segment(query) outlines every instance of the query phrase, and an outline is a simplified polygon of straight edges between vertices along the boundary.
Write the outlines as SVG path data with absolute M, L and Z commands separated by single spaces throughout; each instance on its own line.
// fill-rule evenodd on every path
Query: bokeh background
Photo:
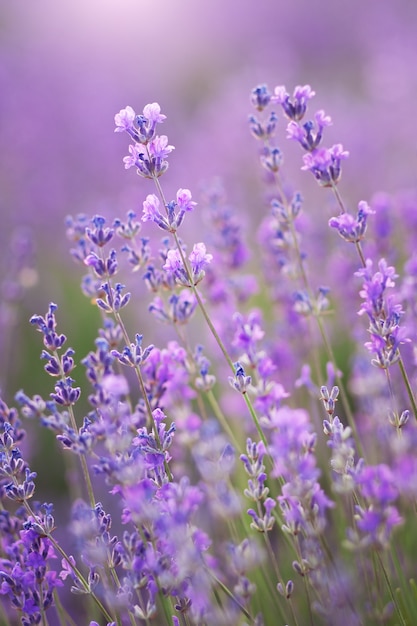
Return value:
M 0 385 L 8 401 L 21 386 L 30 394 L 51 388 L 39 363 L 40 339 L 27 322 L 32 313 L 44 313 L 50 300 L 58 302 L 62 327 L 82 358 L 92 346 L 97 314 L 77 289 L 81 272 L 70 259 L 64 224 L 66 214 L 101 213 L 110 217 L 123 216 L 130 209 L 139 210 L 151 184 L 124 170 L 121 159 L 127 152 L 127 138 L 114 133 L 113 115 L 129 103 L 139 113 L 147 102 L 158 101 L 168 118 L 163 129 L 176 148 L 163 184 L 170 198 L 178 187 L 189 187 L 198 201 L 201 186 L 214 176 L 221 176 L 229 198 L 249 224 L 260 221 L 264 208 L 258 186 L 260 177 L 254 141 L 248 132 L 249 91 L 259 83 L 286 84 L 290 91 L 297 84 L 310 83 L 317 93 L 313 108 L 324 108 L 334 120 L 326 143 L 342 142 L 352 155 L 345 167 L 342 190 L 348 203 L 355 207 L 360 198 L 369 200 L 375 192 L 406 193 L 415 186 L 417 163 L 417 130 L 415 107 L 417 92 L 417 3 L 413 0 L 382 1 L 376 0 L 105 0 L 2 0 L 0 7 L 0 208 L 1 214 L 0 247 L 2 287 Z M 307 174 L 300 172 L 301 156 L 297 146 L 284 146 L 295 186 L 299 178 L 313 212 L 331 201 Z M 145 224 L 143 231 L 146 236 L 153 225 Z

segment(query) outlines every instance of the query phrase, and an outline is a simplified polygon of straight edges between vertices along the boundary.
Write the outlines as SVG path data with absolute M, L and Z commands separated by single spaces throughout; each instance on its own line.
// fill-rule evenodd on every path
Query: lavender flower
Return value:
M 272 101 L 281 105 L 286 116 L 291 120 L 299 121 L 303 118 L 307 109 L 307 102 L 316 95 L 309 85 L 295 87 L 293 97 L 289 95 L 284 86 L 277 86 L 274 91 L 274 95 L 272 97 Z
M 342 144 L 336 144 L 329 149 L 323 148 L 319 148 L 307 153 L 303 157 L 304 164 L 302 169 L 310 171 L 313 174 L 320 186 L 327 187 L 332 187 L 340 182 L 341 174 L 341 162 L 349 157 L 349 152 L 343 149 Z
M 303 149 L 309 152 L 316 150 L 322 141 L 324 127 L 325 128 L 333 123 L 329 115 L 328 117 L 322 109 L 315 114 L 315 121 L 310 121 L 305 123 L 301 126 L 296 122 L 294 120 L 290 121 L 287 127 L 287 138 L 292 139 L 299 142 Z
M 356 218 L 348 213 L 343 213 L 337 217 L 334 217 L 329 220 L 329 226 L 337 230 L 339 234 L 346 242 L 357 243 L 363 239 L 366 233 L 368 216 L 375 213 L 365 201 L 360 201 L 358 207 L 358 212 Z
M 213 258 L 211 254 L 206 252 L 206 248 L 205 243 L 201 242 L 193 245 L 193 249 L 188 258 L 190 265 L 192 284 L 197 285 L 205 276 L 205 269 L 211 262 Z M 178 249 L 172 249 L 167 252 L 166 262 L 163 267 L 170 276 L 174 277 L 177 282 L 184 286 L 190 286 L 190 280 L 188 272 L 183 263 L 183 260 Z
M 399 326 L 403 311 L 401 304 L 396 302 L 394 296 L 386 296 L 386 290 L 395 286 L 395 279 L 397 275 L 393 266 L 388 266 L 385 260 L 381 259 L 378 264 L 378 271 L 374 273 L 372 260 L 367 259 L 365 267 L 357 271 L 356 275 L 365 279 L 360 294 L 364 301 L 361 306 L 359 314 L 367 314 L 370 322 L 369 329 L 371 340 L 365 344 L 368 350 L 374 354 L 373 364 L 383 369 L 387 368 L 399 360 L 400 356 L 399 346 L 409 340 L 404 329 Z
M 129 209 L 124 218 L 76 216 L 65 221 L 74 259 L 87 273 L 81 280 L 82 290 L 100 313 L 97 334 L 80 342 L 81 355 L 69 346 L 67 335 L 58 331 L 56 303 L 51 303 L 45 315 L 32 315 L 31 324 L 42 334 L 41 364 L 54 381 L 47 394 L 17 391 L 18 411 L 0 397 L 0 586 L 4 624 L 99 624 L 252 625 L 317 623 L 356 626 L 369 623 L 412 624 L 416 610 L 412 581 L 414 533 L 412 520 L 417 478 L 417 409 L 414 391 L 417 359 L 415 347 L 415 272 L 413 221 L 415 198 L 395 202 L 398 218 L 387 226 L 387 215 L 395 204 L 382 195 L 370 203 L 384 211 L 374 233 L 367 231 L 371 206 L 360 200 L 356 216 L 346 210 L 340 185 L 342 161 L 348 156 L 339 143 L 326 149 L 325 136 L 332 119 L 321 109 L 306 119 L 308 103 L 315 94 L 309 85 L 296 87 L 292 96 L 281 86 L 271 93 L 265 84 L 251 91 L 249 130 L 258 141 L 260 161 L 268 187 L 266 193 L 267 214 L 256 245 L 243 217 L 244 206 L 232 210 L 220 182 L 205 187 L 200 215 L 192 213 L 197 203 L 185 185 L 168 197 L 160 182 L 174 146 L 157 129 L 166 118 L 158 103 L 147 104 L 139 116 L 129 105 L 115 116 L 116 133 L 126 132 L 132 145 L 124 162 L 155 186 L 141 195 L 142 214 Z M 321 186 L 330 187 L 340 212 L 328 222 L 358 253 L 363 267 L 355 274 L 362 280 L 360 316 L 367 315 L 372 363 L 385 371 L 381 378 L 364 356 L 352 293 L 345 291 L 353 270 L 311 200 L 293 189 L 279 144 L 279 108 L 288 120 L 286 138 L 302 145 L 305 169 L 310 170 Z M 49 456 L 49 444 L 38 454 L 36 433 L 39 426 L 53 431 L 66 468 L 55 509 L 43 495 L 45 470 L 58 471 Z M 151 221 L 165 233 L 161 243 L 140 235 Z M 186 216 L 191 228 L 202 230 L 198 242 L 190 245 L 184 223 Z M 253 186 L 241 196 L 258 203 Z M 317 399 L 326 411 L 321 427 Z M 332 284 L 332 308 L 328 296 L 326 284 Z M 24 430 L 25 419 L 31 420 L 29 437 Z M 67 326 L 71 332 L 71 309 L 67 309 Z M 367 232 L 367 257 L 361 250 Z
M 168 137 L 165 135 L 156 135 L 156 125 L 163 122 L 167 117 L 160 113 L 160 107 L 156 102 L 145 106 L 143 110 L 143 114 L 136 116 L 134 110 L 129 106 L 122 110 L 115 116 L 116 132 L 127 132 L 136 143 L 129 146 L 129 155 L 123 159 L 126 169 L 136 166 L 138 175 L 147 178 L 156 178 L 161 176 L 168 168 L 167 156 L 174 150 L 174 146 L 168 144 Z

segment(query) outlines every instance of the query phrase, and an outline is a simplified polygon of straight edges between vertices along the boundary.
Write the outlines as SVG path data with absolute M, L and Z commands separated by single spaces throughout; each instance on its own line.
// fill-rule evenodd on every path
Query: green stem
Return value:
M 210 575 L 216 583 L 222 590 L 236 605 L 243 614 L 254 624 L 254 619 L 251 615 L 249 611 L 242 605 L 230 590 L 213 572 L 210 572 Z
M 213 412 L 218 421 L 233 443 L 236 449 L 240 448 L 239 442 L 237 440 L 222 411 L 212 390 L 205 392 Z
M 413 413 L 417 421 L 417 406 L 415 398 L 412 389 L 404 364 L 402 358 L 400 357 L 398 362 L 403 379 L 406 387 L 408 396 L 412 405 Z
M 392 601 L 398 614 L 402 626 L 407 626 L 407 623 L 403 615 L 399 606 L 396 598 L 388 575 L 381 557 L 377 551 L 376 556 L 378 560 L 390 595 Z
M 50 534 L 46 534 L 47 537 L 51 542 L 56 550 L 60 553 L 63 558 L 71 568 L 77 577 L 79 579 L 87 594 L 90 595 L 100 611 L 108 622 L 114 621 L 113 619 L 95 593 L 91 591 L 87 582 L 82 574 L 78 568 L 73 564 L 69 558 L 66 553 Z

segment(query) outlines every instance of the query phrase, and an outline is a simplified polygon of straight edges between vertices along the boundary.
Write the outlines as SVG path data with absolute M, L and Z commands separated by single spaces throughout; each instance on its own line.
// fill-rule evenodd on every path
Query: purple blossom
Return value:
M 107 393 L 113 396 L 118 397 L 128 395 L 129 391 L 129 387 L 128 382 L 125 377 L 121 375 L 110 374 L 103 377 L 102 383 L 103 390 Z
M 250 95 L 252 105 L 259 111 L 261 111 L 268 106 L 271 100 L 271 95 L 268 89 L 267 85 L 262 85 L 255 87 L 251 92 L 251 97 Z
M 144 349 L 142 347 L 143 335 L 137 334 L 135 336 L 135 343 L 130 344 L 130 346 L 124 346 L 122 353 L 116 350 L 111 351 L 112 356 L 116 358 L 121 363 L 133 367 L 144 364 L 154 348 L 152 344 Z
M 364 467 L 358 477 L 358 483 L 361 488 L 362 495 L 372 503 L 382 507 L 383 508 L 389 504 L 393 503 L 398 498 L 398 490 L 395 484 L 395 478 L 392 472 L 388 466 L 384 464 L 376 466 L 370 466 Z
M 114 120 L 116 125 L 115 132 L 119 132 L 128 131 L 132 130 L 134 126 L 134 122 L 136 115 L 134 110 L 129 106 L 125 107 L 127 108 L 121 110 L 118 114 L 115 115 Z
M 156 125 L 164 121 L 167 117 L 160 113 L 160 107 L 158 103 L 153 103 L 145 106 L 143 110 L 143 115 L 136 115 L 132 107 L 128 106 L 115 115 L 115 121 L 116 127 L 115 132 L 121 132 L 126 131 L 137 143 L 146 144 L 155 137 L 155 133 Z
M 192 200 L 192 196 L 190 190 L 180 188 L 182 189 L 178 189 L 176 196 L 177 201 L 177 205 L 181 211 L 192 211 L 197 204 L 196 202 Z
M 159 199 L 153 194 L 149 194 L 143 204 L 143 212 L 142 221 L 153 221 L 162 229 L 174 233 L 184 221 L 185 213 L 192 210 L 197 203 L 192 200 L 191 192 L 187 189 L 179 189 L 177 192 L 177 200 L 171 202 L 166 205 L 166 215 L 162 215 L 159 209 L 160 205 Z
M 233 320 L 236 327 L 236 331 L 234 337 L 233 342 L 236 347 L 244 351 L 252 365 L 256 363 L 257 360 L 258 344 L 263 338 L 265 334 L 261 326 L 262 319 L 259 311 L 252 311 L 247 318 L 247 320 L 239 313 L 234 313 Z
M 331 187 L 337 184 L 341 177 L 341 161 L 349 157 L 349 152 L 344 150 L 342 144 L 335 144 L 331 149 L 321 148 L 317 148 L 303 156 L 304 166 L 300 169 L 311 171 L 320 186 L 327 187 Z
M 100 248 L 106 245 L 113 238 L 114 234 L 114 229 L 107 227 L 105 227 L 106 221 L 104 217 L 100 216 L 94 216 L 91 221 L 94 228 L 86 227 L 85 232 L 86 237 L 95 245 Z
M 155 194 L 149 194 L 146 199 L 143 203 L 143 212 L 142 221 L 154 221 L 161 220 L 162 216 L 159 210 L 160 204 L 159 200 Z
M 346 212 L 341 214 L 337 217 L 334 217 L 329 220 L 329 226 L 336 229 L 341 237 L 348 242 L 357 243 L 363 239 L 366 232 L 368 216 L 375 213 L 364 200 L 358 203 L 358 211 L 356 217 Z
M 400 525 L 403 521 L 397 509 L 393 504 L 398 496 L 398 490 L 395 484 L 395 478 L 389 467 L 384 464 L 364 467 L 358 477 L 358 482 L 361 494 L 365 498 L 366 506 L 357 505 L 356 510 L 356 516 L 358 529 L 363 535 L 360 542 L 360 546 L 373 546 L 385 549 L 389 546 L 392 533 L 396 526 Z M 354 538 L 352 532 L 349 537 Z
M 363 465 L 363 461 L 355 462 L 356 451 L 351 429 L 350 427 L 345 427 L 336 415 L 332 420 L 324 420 L 323 425 L 324 432 L 329 438 L 328 445 L 332 452 L 330 464 L 332 470 L 333 488 L 337 493 L 349 493 L 354 490 L 357 482 L 357 477 Z M 335 392 L 333 387 L 331 394 L 323 393 L 324 389 L 322 388 L 323 401 L 327 412 L 330 416 L 333 407 Z
M 384 301 L 384 296 L 386 289 L 394 287 L 395 283 L 394 279 L 398 277 L 393 266 L 389 266 L 384 259 L 380 259 L 378 263 L 378 271 L 373 272 L 373 261 L 367 258 L 365 267 L 360 269 L 356 273 L 357 276 L 362 277 L 364 281 L 360 295 L 365 301 L 361 306 L 360 314 L 366 313 L 371 317 L 377 317 L 381 315 L 383 311 Z
M 302 119 L 306 113 L 308 100 L 314 97 L 315 93 L 309 85 L 295 87 L 292 98 L 286 90 L 285 86 L 277 86 L 274 90 L 274 94 L 271 99 L 272 102 L 280 104 L 284 110 L 284 114 L 291 120 L 298 121 Z
M 62 347 L 66 340 L 65 335 L 56 333 L 56 323 L 55 312 L 58 308 L 56 304 L 50 303 L 48 312 L 44 317 L 37 315 L 32 316 L 30 323 L 37 326 L 39 331 L 44 335 L 43 341 L 46 348 L 52 351 L 59 349 Z
M 323 110 L 321 110 L 315 113 L 315 121 L 310 121 L 305 123 L 301 126 L 295 121 L 290 121 L 287 127 L 287 138 L 298 141 L 301 145 L 303 149 L 310 152 L 317 149 L 322 140 L 324 128 L 332 124 L 331 118 L 325 114 Z
M 168 251 L 165 264 L 164 269 L 170 273 L 174 274 L 183 269 L 180 253 L 177 249 L 173 249 Z
M 276 114 L 273 110 L 266 121 L 260 121 L 257 117 L 253 115 L 249 116 L 249 121 L 250 129 L 254 137 L 264 142 L 268 142 L 274 135 L 278 119 Z
M 229 382 L 232 387 L 237 391 L 243 394 L 245 394 L 251 384 L 251 376 L 246 376 L 245 370 L 243 366 L 242 366 L 240 362 L 236 362 L 234 365 L 235 370 L 235 374 L 233 377 L 229 377 Z
M 193 245 L 193 249 L 189 256 L 189 260 L 191 265 L 191 268 L 195 281 L 198 282 L 203 278 L 204 274 L 204 270 L 211 262 L 214 256 L 208 253 L 206 249 L 205 243 L 201 242 Z
M 165 115 L 161 113 L 161 109 L 158 103 L 155 102 L 145 105 L 143 112 L 144 117 L 154 124 L 161 123 L 166 119 Z
M 123 158 L 123 162 L 125 167 L 125 169 L 129 169 L 135 166 L 137 167 L 140 159 L 143 154 L 143 150 L 141 150 L 139 146 L 135 145 L 129 145 L 128 150 L 130 155 Z
M 217 181 L 206 190 L 199 224 L 191 191 L 178 185 L 170 200 L 157 179 L 166 171 L 173 146 L 156 129 L 166 119 L 157 103 L 147 104 L 139 115 L 129 106 L 115 115 L 116 132 L 127 131 L 131 145 L 124 163 L 155 187 L 144 191 L 141 217 L 130 210 L 122 221 L 79 215 L 66 221 L 73 257 L 88 273 L 82 280 L 82 290 L 100 310 L 102 325 L 94 342 L 86 336 L 81 360 L 57 329 L 56 304 L 30 320 L 43 337 L 42 366 L 54 379 L 50 396 L 16 393 L 19 412 L 0 399 L 0 593 L 3 597 L 5 624 L 20 620 L 24 626 L 61 620 L 81 623 L 92 605 L 91 626 L 140 623 L 209 624 L 217 625 L 310 622 L 357 624 L 413 621 L 413 590 L 407 583 L 414 568 L 412 516 L 417 482 L 415 403 L 416 353 L 401 346 L 415 335 L 417 262 L 413 259 L 415 196 L 379 202 L 397 218 L 368 238 L 366 262 L 360 245 L 372 210 L 362 201 L 355 216 L 343 208 L 355 202 L 338 188 L 345 151 L 340 145 L 323 148 L 324 131 L 332 122 L 322 109 L 305 121 L 307 106 L 314 93 L 308 85 L 296 87 L 293 96 L 280 86 L 272 96 L 265 84 L 251 92 L 250 132 L 260 141 L 260 161 L 264 171 L 266 216 L 259 240 L 264 267 L 258 267 L 259 250 L 250 255 L 244 239 L 246 202 L 256 207 L 256 189 L 248 178 L 243 206 L 234 211 Z M 355 243 L 363 266 L 356 274 L 362 282 L 360 315 L 368 318 L 367 348 L 372 352 L 372 363 L 385 370 L 397 361 L 400 367 L 372 376 L 360 365 L 357 317 L 349 318 L 351 266 L 315 212 L 316 201 L 293 190 L 290 170 L 274 140 L 278 129 L 276 104 L 288 119 L 288 138 L 298 141 L 306 153 L 304 162 L 322 186 L 332 187 L 341 213 L 328 222 L 344 240 Z M 55 516 L 51 505 L 37 502 L 52 457 L 38 454 L 34 420 L 52 431 L 63 449 L 77 456 L 58 495 L 63 505 Z M 152 221 L 165 233 L 161 244 L 140 236 L 141 222 Z M 200 306 L 225 361 L 209 333 L 207 346 L 195 345 L 205 332 L 194 315 Z M 88 391 L 73 378 L 79 359 L 85 370 Z M 328 288 L 320 286 L 329 278 L 336 316 L 327 317 Z M 15 291 L 5 279 L 5 303 L 16 305 Z M 139 278 L 131 292 L 124 285 L 133 269 Z M 187 248 L 189 234 L 203 231 L 200 242 Z M 318 427 L 317 400 L 324 405 L 323 428 Z M 402 576 L 390 564 L 398 547 Z M 186 217 L 190 220 L 188 235 L 176 236 Z M 136 295 L 140 294 L 125 321 L 123 309 Z M 30 437 L 26 437 L 20 419 L 31 419 Z M 405 519 L 404 530 L 392 545 L 393 533 Z M 302 580 L 287 580 L 291 565 Z M 24 337 L 14 347 L 21 362 Z M 252 275 L 243 274 L 243 266 L 250 257 Z M 76 604 L 67 599 L 65 589 L 78 596 Z M 390 264 L 398 256 L 399 277 Z M 80 403 L 82 388 L 90 408 Z M 344 364 L 339 372 L 332 354 Z M 345 417 L 337 417 L 338 399 Z M 204 290 L 194 289 L 204 277 Z M 283 534 L 289 546 L 281 550 Z M 235 137 L 229 143 L 237 154 Z
M 365 344 L 368 350 L 376 356 L 371 363 L 381 368 L 385 369 L 399 360 L 400 356 L 399 348 L 401 344 L 409 341 L 405 329 L 400 328 L 399 324 L 404 312 L 400 303 L 396 302 L 395 297 L 385 295 L 386 290 L 395 286 L 394 278 L 398 277 L 393 266 L 388 266 L 384 258 L 378 262 L 378 271 L 373 272 L 373 262 L 367 258 L 365 267 L 357 271 L 356 275 L 363 278 L 364 282 L 360 294 L 364 300 L 359 311 L 359 315 L 366 313 L 369 319 L 369 329 L 371 340 Z
M 156 136 L 149 144 L 148 148 L 151 156 L 158 162 L 162 161 L 164 159 L 175 149 L 173 145 L 168 145 L 168 137 L 164 135 Z
M 190 263 L 191 277 L 194 285 L 197 285 L 204 277 L 206 267 L 211 263 L 213 256 L 206 252 L 206 246 L 203 242 L 194 244 L 193 249 L 188 258 Z M 166 270 L 170 276 L 174 277 L 179 283 L 185 286 L 190 286 L 190 281 L 188 273 L 183 264 L 179 249 L 172 249 L 167 251 L 166 261 L 163 267 Z

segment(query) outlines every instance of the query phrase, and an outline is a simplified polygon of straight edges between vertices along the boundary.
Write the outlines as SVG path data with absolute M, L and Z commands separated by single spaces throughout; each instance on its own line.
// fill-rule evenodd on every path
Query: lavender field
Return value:
M 410 625 L 417 623 L 417 304 L 417 126 L 414 108 L 417 92 L 417 6 L 412 0 L 395 3 L 309 1 L 131 0 L 96 2 L 38 0 L 0 4 L 1 145 L 0 320 L 0 625 L 85 626 L 309 626 Z

